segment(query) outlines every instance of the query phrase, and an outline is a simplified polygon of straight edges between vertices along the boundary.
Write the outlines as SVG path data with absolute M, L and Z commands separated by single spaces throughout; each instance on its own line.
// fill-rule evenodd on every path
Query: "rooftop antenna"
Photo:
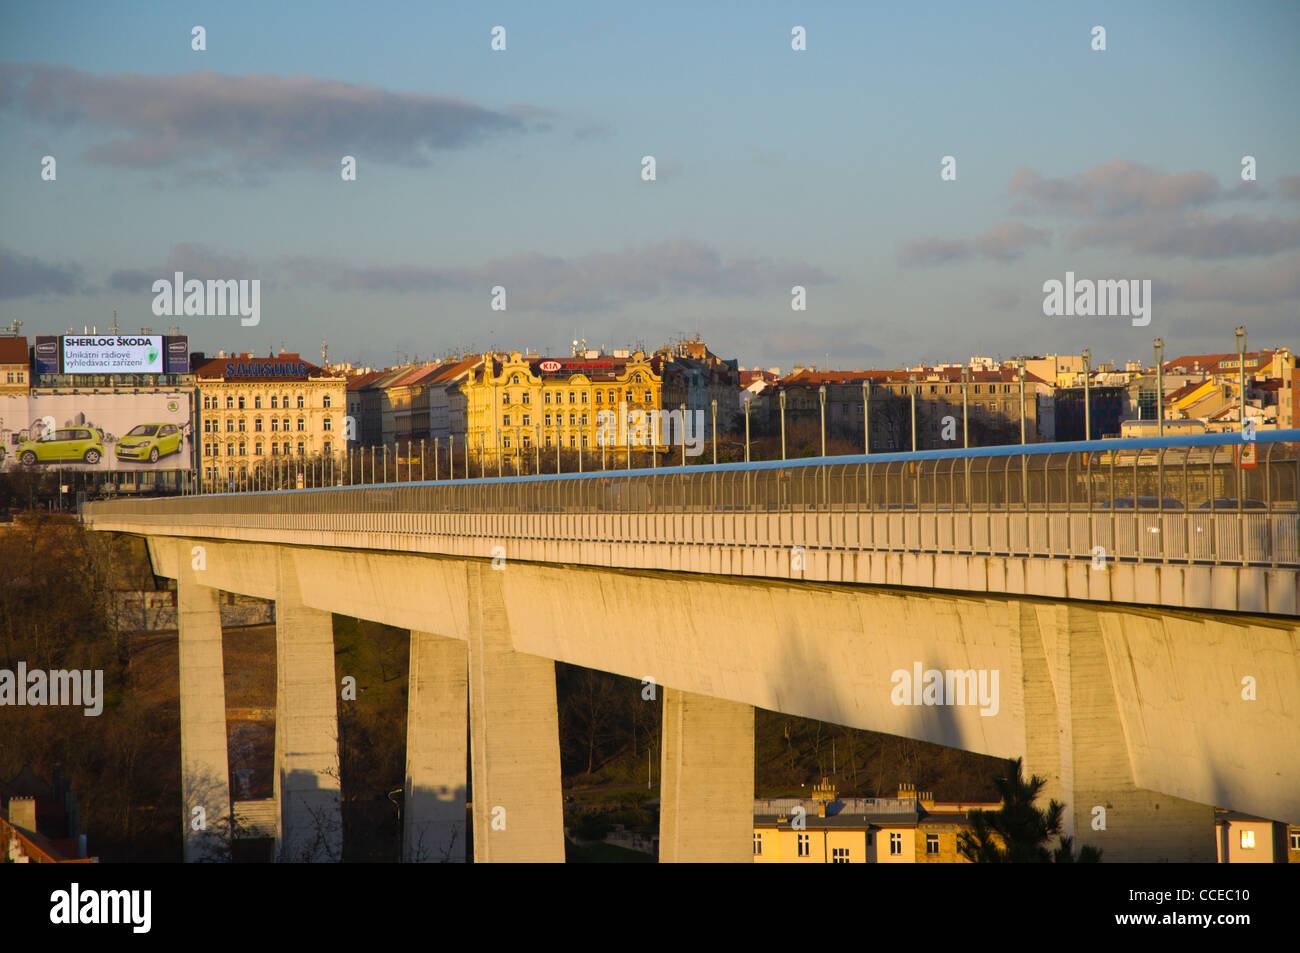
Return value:
M 17 336 L 21 328 L 22 324 L 21 320 L 14 319 L 5 331 L 6 334 L 10 334 Z
M 117 315 L 117 309 L 113 309 L 113 323 L 111 331 L 116 336 L 119 332 L 118 322 Z
M 328 358 L 328 348 L 326 340 L 322 338 L 321 354 L 322 360 L 322 366 L 327 368 L 329 367 Z

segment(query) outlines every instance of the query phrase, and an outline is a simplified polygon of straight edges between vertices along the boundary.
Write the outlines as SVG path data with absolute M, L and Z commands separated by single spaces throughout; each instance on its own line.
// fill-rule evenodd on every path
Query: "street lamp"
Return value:
M 1019 385 L 1020 415 L 1020 441 L 1023 446 L 1026 442 L 1026 417 L 1025 394 L 1025 377 L 1026 371 L 1023 356 L 1019 361 L 1018 373 Z
M 869 414 L 870 379 L 866 377 L 862 383 L 864 418 L 864 455 L 868 455 L 870 451 L 869 442 L 870 433 Z
M 1082 349 L 1082 356 L 1084 369 L 1085 413 L 1085 441 L 1091 441 L 1090 410 L 1090 370 L 1091 352 L 1089 348 Z
M 1158 436 L 1163 437 L 1164 433 L 1163 424 L 1164 417 L 1163 402 L 1163 351 L 1164 343 L 1162 338 L 1156 337 L 1153 346 L 1157 380 L 1157 430 Z
M 712 424 L 713 463 L 717 465 L 717 434 L 716 430 L 717 416 L 717 401 L 716 398 L 711 401 Z
M 916 402 L 917 378 L 916 374 L 909 374 L 909 380 L 911 383 L 910 406 L 911 404 L 911 447 L 913 452 L 916 452 L 917 447 L 916 434 Z
M 681 464 L 684 468 L 686 465 L 686 445 L 685 432 L 687 409 L 687 405 L 683 403 L 680 407 L 682 425 L 681 426 L 681 431 L 678 435 L 681 441 L 682 447 Z
M 1239 358 L 1240 415 L 1240 420 L 1243 431 L 1246 417 L 1246 376 L 1244 358 L 1246 343 L 1246 326 L 1239 326 L 1235 329 Z
M 969 448 L 968 431 L 968 398 L 969 364 L 962 367 L 962 381 L 961 386 L 963 417 L 963 448 Z
M 819 388 L 820 419 L 821 439 L 821 455 L 824 459 L 826 452 L 825 419 L 826 393 L 826 386 L 823 382 Z
M 745 431 L 745 461 L 750 463 L 750 408 L 752 396 L 752 392 L 746 391 L 744 399 Z
M 786 459 L 786 434 L 785 421 L 786 399 L 786 393 L 784 389 L 779 394 L 781 429 L 782 461 Z

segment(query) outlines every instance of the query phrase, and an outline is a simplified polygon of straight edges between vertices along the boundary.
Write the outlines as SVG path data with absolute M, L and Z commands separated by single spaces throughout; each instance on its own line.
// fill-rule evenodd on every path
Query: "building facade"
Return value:
M 199 408 L 200 465 L 204 488 L 212 490 L 247 481 L 255 470 L 270 468 L 271 461 L 337 459 L 345 453 L 346 379 L 340 374 L 334 374 L 302 360 L 296 352 L 282 352 L 276 356 L 256 357 L 248 353 L 224 356 L 202 362 L 194 369 Z

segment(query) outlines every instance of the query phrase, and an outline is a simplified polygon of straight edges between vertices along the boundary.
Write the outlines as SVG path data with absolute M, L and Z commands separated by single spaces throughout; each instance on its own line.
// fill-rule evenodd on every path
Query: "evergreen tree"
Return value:
M 995 782 L 1003 806 L 997 811 L 974 811 L 970 813 L 971 830 L 958 835 L 958 850 L 967 860 L 978 863 L 1088 863 L 1101 861 L 1101 850 L 1084 845 L 1075 856 L 1072 837 L 1061 837 L 1055 850 L 1048 850 L 1048 841 L 1060 835 L 1064 805 L 1053 799 L 1044 810 L 1033 805 L 1046 782 L 1036 776 L 1024 779 L 1022 773 L 1022 759 L 1008 760 L 1006 775 Z

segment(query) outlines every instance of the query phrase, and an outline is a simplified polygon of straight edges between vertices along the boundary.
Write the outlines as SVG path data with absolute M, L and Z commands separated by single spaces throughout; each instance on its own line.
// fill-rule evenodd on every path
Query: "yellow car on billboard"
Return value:
M 93 465 L 99 463 L 103 455 L 103 440 L 100 430 L 87 426 L 75 426 L 46 432 L 43 437 L 21 441 L 16 450 L 16 455 L 23 465 L 32 466 L 38 463 L 78 461 Z
M 151 423 L 138 425 L 117 441 L 114 455 L 120 460 L 157 462 L 160 457 L 179 452 L 182 436 L 179 426 L 173 423 Z

